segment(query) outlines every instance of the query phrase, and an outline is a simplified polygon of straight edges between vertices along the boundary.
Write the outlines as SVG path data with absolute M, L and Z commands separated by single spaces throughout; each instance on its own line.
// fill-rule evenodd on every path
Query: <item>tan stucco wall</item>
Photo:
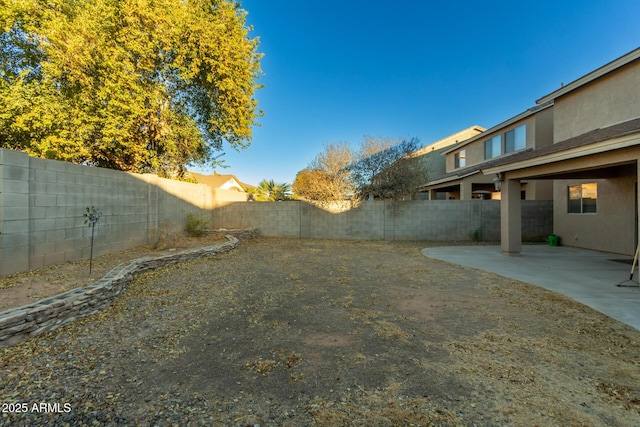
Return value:
M 522 183 L 522 188 L 525 192 L 525 200 L 553 200 L 553 181 L 549 180 L 530 180 Z
M 466 166 L 472 166 L 484 162 L 484 142 L 497 135 L 501 135 L 502 150 L 504 150 L 504 134 L 509 131 L 524 124 L 526 125 L 526 148 L 539 148 L 553 144 L 553 117 L 554 119 L 553 106 L 510 125 L 490 133 L 488 132 L 483 133 L 481 137 L 465 146 L 446 155 L 446 171 L 449 172 L 455 170 L 455 154 L 466 149 Z
M 554 233 L 560 236 L 562 245 L 571 246 L 608 252 L 618 253 L 632 256 L 635 251 L 635 211 L 635 174 L 608 179 L 564 180 L 556 180 L 554 184 Z M 568 214 L 568 185 L 596 182 L 598 186 L 597 214 Z
M 575 90 L 568 94 L 556 99 L 554 109 L 554 141 L 559 142 L 574 136 L 580 135 L 589 131 L 632 119 L 640 116 L 640 97 L 637 92 L 640 87 L 640 59 L 623 68 L 613 72 L 597 80 Z
M 535 116 L 535 141 L 534 139 L 535 148 L 541 148 L 547 146 L 552 145 L 554 141 L 553 134 L 554 136 L 554 107 L 550 107 L 538 112 Z

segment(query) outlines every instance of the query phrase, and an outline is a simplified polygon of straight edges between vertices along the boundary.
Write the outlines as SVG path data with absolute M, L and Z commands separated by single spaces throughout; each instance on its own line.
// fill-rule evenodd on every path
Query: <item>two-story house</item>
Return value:
M 552 111 L 552 144 L 537 145 L 481 166 L 481 172 L 501 186 L 501 241 L 503 254 L 519 254 L 521 247 L 521 190 L 525 184 L 553 180 L 554 233 L 561 237 L 561 244 L 628 255 L 633 255 L 638 244 L 638 192 L 637 185 L 640 174 L 640 48 L 617 59 L 541 98 L 537 102 L 540 107 L 553 105 L 542 111 Z
M 474 125 L 425 146 L 411 153 L 412 157 L 417 157 L 419 161 L 419 166 L 426 172 L 427 177 L 436 176 L 443 176 L 446 172 L 446 160 L 444 153 L 453 146 L 478 135 L 487 130 L 479 125 Z M 429 192 L 422 192 L 417 194 L 420 199 L 428 199 Z
M 496 188 L 492 176 L 482 175 L 482 169 L 501 158 L 506 158 L 525 150 L 529 150 L 551 145 L 553 140 L 553 103 L 546 103 L 530 109 L 502 123 L 457 144 L 443 151 L 445 158 L 445 172 L 440 174 L 431 174 L 428 181 L 419 191 L 429 193 L 429 199 L 468 200 L 474 198 L 499 199 L 501 194 Z M 552 181 L 521 181 L 521 195 L 522 199 L 552 200 Z

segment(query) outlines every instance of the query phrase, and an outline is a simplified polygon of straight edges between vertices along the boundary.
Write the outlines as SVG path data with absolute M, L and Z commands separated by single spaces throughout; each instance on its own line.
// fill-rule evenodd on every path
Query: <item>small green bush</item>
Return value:
M 207 222 L 203 220 L 196 217 L 193 213 L 189 213 L 188 216 L 187 224 L 185 229 L 188 235 L 194 237 L 200 237 L 204 234 L 208 227 Z

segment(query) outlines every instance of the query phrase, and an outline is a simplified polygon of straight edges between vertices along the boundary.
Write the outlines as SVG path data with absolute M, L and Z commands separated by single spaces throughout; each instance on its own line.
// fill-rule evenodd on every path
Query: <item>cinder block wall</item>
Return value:
M 267 236 L 290 237 L 301 237 L 300 232 L 301 217 L 300 206 L 300 202 L 237 202 L 218 205 L 212 212 L 212 226 L 215 228 L 225 228 L 229 229 L 259 227 L 261 235 Z
M 500 202 L 488 200 L 442 201 L 417 201 L 401 202 L 387 201 L 364 202 L 359 208 L 337 213 L 330 212 L 304 202 L 251 203 L 232 203 L 217 207 L 213 212 L 213 226 L 217 228 L 241 228 L 258 227 L 263 236 L 342 239 L 419 240 L 450 241 L 500 241 Z M 523 240 L 528 241 L 542 240 L 552 232 L 552 201 L 522 201 L 523 221 Z
M 90 253 L 91 229 L 85 222 L 86 207 L 96 206 L 103 214 L 95 230 L 94 243 L 94 256 L 154 242 L 159 227 L 164 226 L 170 231 L 183 230 L 187 220 L 187 213 L 192 212 L 205 220 L 210 220 L 214 201 L 213 190 L 206 185 L 185 183 L 149 175 L 134 174 L 30 157 L 26 153 L 0 148 L 0 274 L 5 275 L 69 261 L 88 258 Z
M 245 228 L 258 227 L 264 236 L 304 238 L 410 240 L 498 241 L 500 237 L 500 202 L 485 200 L 449 201 L 380 201 L 366 202 L 358 208 L 339 213 L 329 212 L 304 202 L 277 202 L 269 203 L 245 202 L 245 194 L 223 190 L 212 190 L 209 186 L 163 179 L 153 175 L 141 175 L 30 157 L 24 153 L 0 148 L 0 276 L 89 257 L 91 232 L 83 216 L 87 207 L 94 206 L 104 213 L 95 230 L 94 256 L 155 242 L 160 230 L 179 231 L 184 230 L 189 212 L 195 214 L 216 228 Z M 541 240 L 553 231 L 552 201 L 523 201 L 523 240 Z
M 28 158 L 28 199 L 23 208 L 27 213 L 29 224 L 28 234 L 29 242 L 28 269 L 33 269 L 77 259 L 88 258 L 90 251 L 91 229 L 85 222 L 86 207 L 94 206 L 103 213 L 95 229 L 94 242 L 94 255 L 111 252 L 147 243 L 147 197 L 146 184 L 130 175 L 106 169 L 94 168 L 62 162 L 29 157 L 22 153 L 12 153 Z
M 29 228 L 30 224 L 29 211 L 29 160 L 28 156 L 0 148 L 0 270 L 4 275 L 17 271 L 26 271 L 29 267 Z M 40 209 L 36 213 L 42 217 L 45 213 Z

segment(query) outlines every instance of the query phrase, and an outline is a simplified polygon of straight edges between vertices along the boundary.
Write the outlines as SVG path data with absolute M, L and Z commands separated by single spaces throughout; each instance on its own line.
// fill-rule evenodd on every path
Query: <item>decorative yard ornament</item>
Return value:
M 97 209 L 93 206 L 86 208 L 86 212 L 84 215 L 85 219 L 85 223 L 92 228 L 91 238 L 90 261 L 90 269 L 89 273 L 91 274 L 92 270 L 92 261 L 94 241 L 94 235 L 95 225 L 99 222 L 101 215 L 102 217 L 102 212 Z

